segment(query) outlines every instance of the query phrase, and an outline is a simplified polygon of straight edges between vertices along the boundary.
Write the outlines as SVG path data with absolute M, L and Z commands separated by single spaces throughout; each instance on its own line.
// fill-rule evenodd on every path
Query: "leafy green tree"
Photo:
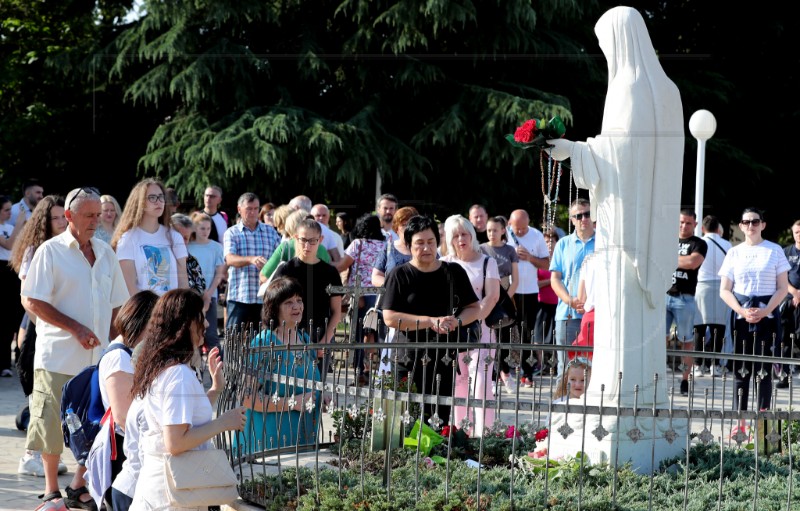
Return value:
M 529 1 L 434 0 L 427 2 L 377 0 L 299 0 L 284 2 L 225 1 L 191 2 L 145 2 L 146 17 L 120 35 L 108 53 L 116 56 L 110 71 L 112 79 L 127 83 L 126 99 L 141 107 L 166 109 L 171 113 L 156 129 L 140 162 L 142 172 L 156 174 L 198 197 L 207 182 L 225 183 L 227 189 L 254 189 L 269 197 L 284 197 L 301 192 L 350 204 L 374 189 L 377 171 L 388 189 L 428 205 L 464 206 L 487 197 L 505 201 L 503 189 L 522 173 L 533 191 L 509 192 L 514 201 L 533 201 L 538 184 L 528 174 L 534 157 L 512 151 L 502 136 L 528 117 L 560 115 L 568 124 L 573 120 L 569 101 L 554 84 L 552 63 L 563 72 L 568 66 L 585 77 L 602 76 L 573 36 L 556 28 L 562 23 L 577 23 L 585 13 L 585 2 L 552 0 L 531 5 Z
M 98 138 L 92 124 L 102 115 L 102 105 L 93 104 L 98 98 L 93 92 L 89 57 L 105 36 L 107 40 L 131 4 L 131 0 L 105 0 L 98 2 L 82 0 L 68 0 L 57 2 L 34 2 L 26 0 L 3 0 L 0 4 L 0 184 L 5 192 L 14 192 L 24 178 L 34 176 L 42 178 L 47 191 L 59 191 L 65 172 L 73 170 L 92 153 Z

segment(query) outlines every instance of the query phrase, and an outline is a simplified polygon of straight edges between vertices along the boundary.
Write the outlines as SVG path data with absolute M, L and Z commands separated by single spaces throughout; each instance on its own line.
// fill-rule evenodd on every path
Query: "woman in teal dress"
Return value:
M 303 351 L 290 350 L 294 345 L 310 345 L 309 337 L 295 328 L 302 320 L 304 308 L 301 285 L 293 278 L 281 277 L 274 280 L 267 289 L 262 312 L 263 324 L 269 326 L 251 341 L 251 348 L 263 347 L 268 349 L 252 353 L 251 360 L 257 375 L 246 390 L 243 404 L 246 408 L 247 421 L 243 433 L 238 433 L 233 449 L 241 448 L 243 455 L 281 447 L 300 446 L 314 446 L 318 429 L 320 398 L 320 392 L 313 389 L 313 384 L 321 380 L 316 362 L 317 356 L 315 348 Z M 287 376 L 295 378 L 294 382 L 286 382 Z M 272 380 L 276 375 L 279 381 Z

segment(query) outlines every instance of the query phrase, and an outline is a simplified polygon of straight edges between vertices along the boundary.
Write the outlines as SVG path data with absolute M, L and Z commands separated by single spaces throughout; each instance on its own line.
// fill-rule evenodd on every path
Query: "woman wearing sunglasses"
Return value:
M 788 276 L 789 264 L 780 246 L 762 238 L 762 232 L 766 225 L 761 211 L 754 208 L 746 208 L 743 213 L 739 225 L 745 236 L 745 241 L 728 251 L 719 272 L 721 279 L 720 296 L 732 310 L 734 315 L 733 326 L 734 352 L 738 354 L 774 356 L 779 355 L 774 339 L 780 339 L 780 318 L 776 309 L 788 292 Z M 761 378 L 758 394 L 758 410 L 769 409 L 772 390 L 772 364 L 733 361 L 733 373 L 736 380 L 734 400 L 740 410 L 747 410 L 750 379 Z
M 166 207 L 166 192 L 162 182 L 152 179 L 145 179 L 134 186 L 127 200 L 123 214 L 110 245 L 116 250 L 129 292 L 131 296 L 142 290 L 150 290 L 160 295 L 177 288 L 188 288 L 188 279 L 186 265 L 188 252 L 180 233 L 171 228 L 171 219 Z

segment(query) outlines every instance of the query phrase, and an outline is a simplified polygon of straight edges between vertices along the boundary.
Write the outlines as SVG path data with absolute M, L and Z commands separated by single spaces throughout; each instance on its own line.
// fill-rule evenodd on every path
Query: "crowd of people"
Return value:
M 354 351 L 353 372 L 360 386 L 374 380 L 380 370 L 400 370 L 425 394 L 472 398 L 478 406 L 454 406 L 452 422 L 477 437 L 494 422 L 493 409 L 479 406 L 501 389 L 513 393 L 543 371 L 560 376 L 557 399 L 581 397 L 591 372 L 591 354 L 561 350 L 551 358 L 544 350 L 492 352 L 479 344 L 516 341 L 525 343 L 592 346 L 594 276 L 603 270 L 592 266 L 595 230 L 588 200 L 579 198 L 569 205 L 570 234 L 556 228 L 537 229 L 524 209 L 492 217 L 480 203 L 440 223 L 387 193 L 378 198 L 374 211 L 360 216 L 336 211 L 333 227 L 330 208 L 301 195 L 277 206 L 247 192 L 237 198 L 235 216 L 222 211 L 223 189 L 212 185 L 204 191 L 202 208 L 181 212 L 177 194 L 153 178 L 135 184 L 122 209 L 115 198 L 88 187 L 76 188 L 65 197 L 46 195 L 39 181 L 26 182 L 20 202 L 0 196 L 0 275 L 5 289 L 22 297 L 6 308 L 0 376 L 13 376 L 10 342 L 15 344 L 17 370 L 29 401 L 27 448 L 20 461 L 19 473 L 45 477 L 42 509 L 93 508 L 104 498 L 110 510 L 167 508 L 163 455 L 208 448 L 210 439 L 222 431 L 236 431 L 234 445 L 243 453 L 314 443 L 323 396 L 302 386 L 278 385 L 270 377 L 252 381 L 243 406 L 213 418 L 212 407 L 224 385 L 220 331 L 248 335 L 253 347 L 271 347 L 256 354 L 269 373 L 317 382 L 329 367 L 321 347 L 332 342 L 347 310 L 353 310 L 355 340 L 364 344 L 396 341 L 420 344 L 400 363 L 377 365 L 366 349 Z M 685 348 L 680 391 L 687 393 L 689 374 L 733 372 L 739 396 L 735 406 L 746 410 L 751 380 L 760 372 L 758 408 L 770 408 L 773 372 L 770 365 L 725 361 L 724 352 L 773 355 L 790 350 L 800 324 L 800 220 L 792 228 L 795 244 L 784 249 L 760 237 L 766 223 L 761 211 L 748 207 L 739 222 L 746 240 L 735 247 L 721 237 L 721 224 L 713 215 L 703 219 L 703 238 L 692 235 L 697 222 L 692 211 L 680 211 L 678 266 L 667 289 L 667 337 Z M 85 466 L 79 466 L 63 497 L 56 476 L 64 471 L 60 408 L 62 385 L 84 368 L 98 363 L 103 404 L 115 419 L 115 450 L 120 454 L 101 481 L 90 470 L 91 490 L 85 485 Z M 502 294 L 510 295 L 516 308 L 513 325 L 490 329 L 486 320 Z M 425 343 L 445 342 L 473 334 L 478 344 L 468 355 Z M 212 384 L 206 392 L 195 373 L 201 349 L 206 352 Z M 425 414 L 446 424 L 451 421 L 451 407 L 425 405 Z M 377 308 L 385 323 L 375 328 L 365 326 L 364 317 Z M 346 291 L 357 285 L 384 290 L 354 295 Z M 308 346 L 301 360 L 290 354 L 292 345 Z M 791 377 L 786 366 L 777 373 L 779 388 Z M 443 369 L 448 356 L 456 362 L 454 371 Z M 710 352 L 709 358 L 692 356 L 694 349 Z

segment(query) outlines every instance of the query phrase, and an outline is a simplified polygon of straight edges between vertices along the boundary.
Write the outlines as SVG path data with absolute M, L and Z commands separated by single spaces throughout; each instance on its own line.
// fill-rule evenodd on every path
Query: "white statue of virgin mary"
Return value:
M 653 403 L 653 374 L 660 374 L 656 402 L 666 402 L 665 383 L 666 360 L 665 331 L 665 294 L 671 283 L 671 274 L 677 266 L 676 239 L 680 205 L 684 140 L 682 105 L 677 87 L 666 75 L 659 62 L 644 22 L 638 11 L 628 7 L 616 7 L 606 12 L 595 25 L 595 32 L 608 64 L 608 85 L 601 134 L 584 142 L 574 142 L 563 139 L 547 141 L 553 146 L 551 154 L 557 161 L 570 157 L 576 186 L 589 190 L 593 218 L 597 223 L 595 256 L 604 276 L 595 285 L 596 310 L 594 368 L 589 388 L 589 399 L 599 397 L 600 384 L 605 384 L 606 403 L 615 401 L 619 388 L 617 374 L 622 371 L 622 405 L 632 406 L 634 385 L 639 385 L 639 406 Z

